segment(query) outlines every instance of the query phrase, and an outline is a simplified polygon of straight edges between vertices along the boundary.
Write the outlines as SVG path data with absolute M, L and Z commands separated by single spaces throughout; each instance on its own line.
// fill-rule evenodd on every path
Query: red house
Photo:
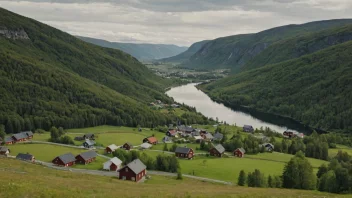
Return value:
M 5 138 L 4 144 L 5 143 L 6 145 L 10 145 L 15 143 L 13 139 L 11 138 L 13 137 L 9 137 Z
M 211 156 L 222 157 L 225 151 L 225 148 L 220 144 L 219 144 L 215 146 L 209 150 L 209 153 Z
M 64 166 L 66 167 L 74 165 L 76 160 L 75 156 L 71 153 L 66 153 L 66 154 L 56 157 L 53 161 L 52 159 L 52 163 L 57 165 L 60 166 Z
M 117 148 L 119 147 L 114 144 L 107 146 L 105 150 L 105 152 L 109 154 L 113 152 L 117 149 L 119 149 Z
M 128 143 L 126 143 L 121 147 L 124 148 L 125 150 L 129 150 L 133 148 L 132 144 L 127 142 Z
M 146 167 L 138 158 L 119 170 L 118 171 L 118 178 L 122 180 L 128 180 L 138 182 L 144 178 L 146 174 Z
M 233 155 L 241 158 L 244 157 L 245 151 L 243 148 L 237 148 L 233 153 L 235 154 Z
M 153 136 L 143 139 L 143 143 L 147 143 L 146 142 L 150 144 L 156 145 L 158 142 L 158 140 L 154 137 Z
M 78 163 L 85 164 L 85 165 L 90 163 L 94 161 L 95 161 L 96 157 L 97 157 L 97 153 L 94 151 L 89 151 L 82 153 L 78 155 L 75 157 L 76 161 L 76 163 Z
M 173 129 L 172 129 L 167 132 L 166 133 L 167 136 L 172 137 L 176 136 L 177 135 L 177 131 Z
M 183 158 L 192 159 L 194 155 L 194 152 L 192 148 L 181 147 L 177 147 L 175 151 L 175 155 L 176 157 Z

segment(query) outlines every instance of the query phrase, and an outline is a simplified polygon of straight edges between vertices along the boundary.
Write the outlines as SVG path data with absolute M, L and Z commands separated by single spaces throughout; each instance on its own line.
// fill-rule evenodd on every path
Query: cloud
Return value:
M 233 0 L 115 0 L 38 0 L 18 1 L 0 0 L 0 6 L 15 12 L 35 19 L 75 35 L 94 37 L 114 41 L 141 43 L 166 43 L 182 45 L 189 45 L 197 41 L 237 34 L 257 32 L 266 29 L 287 24 L 300 23 L 333 18 L 352 18 L 352 2 L 347 0 Z

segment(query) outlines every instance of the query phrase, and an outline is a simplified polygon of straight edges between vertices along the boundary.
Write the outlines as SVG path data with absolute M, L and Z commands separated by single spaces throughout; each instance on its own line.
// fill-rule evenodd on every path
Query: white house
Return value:
M 148 149 L 152 147 L 152 145 L 148 143 L 144 143 L 139 146 L 143 149 Z
M 108 146 L 107 146 L 105 150 L 107 154 L 108 153 L 111 153 L 115 151 L 117 148 L 118 150 L 118 146 L 114 145 L 116 144 L 112 144 Z
M 112 171 L 116 171 L 120 169 L 121 167 L 122 169 L 122 161 L 116 157 L 113 158 L 103 164 L 103 169 L 105 170 Z

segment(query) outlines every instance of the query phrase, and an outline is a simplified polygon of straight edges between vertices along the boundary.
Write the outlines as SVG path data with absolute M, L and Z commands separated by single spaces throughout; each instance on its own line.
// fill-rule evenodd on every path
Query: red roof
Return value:
M 147 138 L 149 143 L 156 143 L 158 140 L 154 137 L 151 137 Z
M 170 135 L 171 134 L 175 134 L 176 132 L 176 130 L 172 129 L 174 130 L 169 130 Z

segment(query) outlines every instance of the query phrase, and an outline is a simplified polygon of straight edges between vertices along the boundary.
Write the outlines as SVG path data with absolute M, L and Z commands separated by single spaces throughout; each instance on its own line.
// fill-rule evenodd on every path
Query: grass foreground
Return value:
M 208 183 L 191 179 L 177 180 L 174 178 L 158 176 L 152 176 L 152 179 L 138 184 L 126 181 L 120 181 L 112 177 L 95 176 L 56 170 L 11 159 L 0 158 L 0 172 L 1 176 L 0 185 L 0 197 L 94 197 L 116 197 L 117 194 L 120 197 L 201 197 L 269 197 L 347 197 L 349 196 L 331 194 L 314 191 L 310 191 L 281 189 L 250 188 Z

